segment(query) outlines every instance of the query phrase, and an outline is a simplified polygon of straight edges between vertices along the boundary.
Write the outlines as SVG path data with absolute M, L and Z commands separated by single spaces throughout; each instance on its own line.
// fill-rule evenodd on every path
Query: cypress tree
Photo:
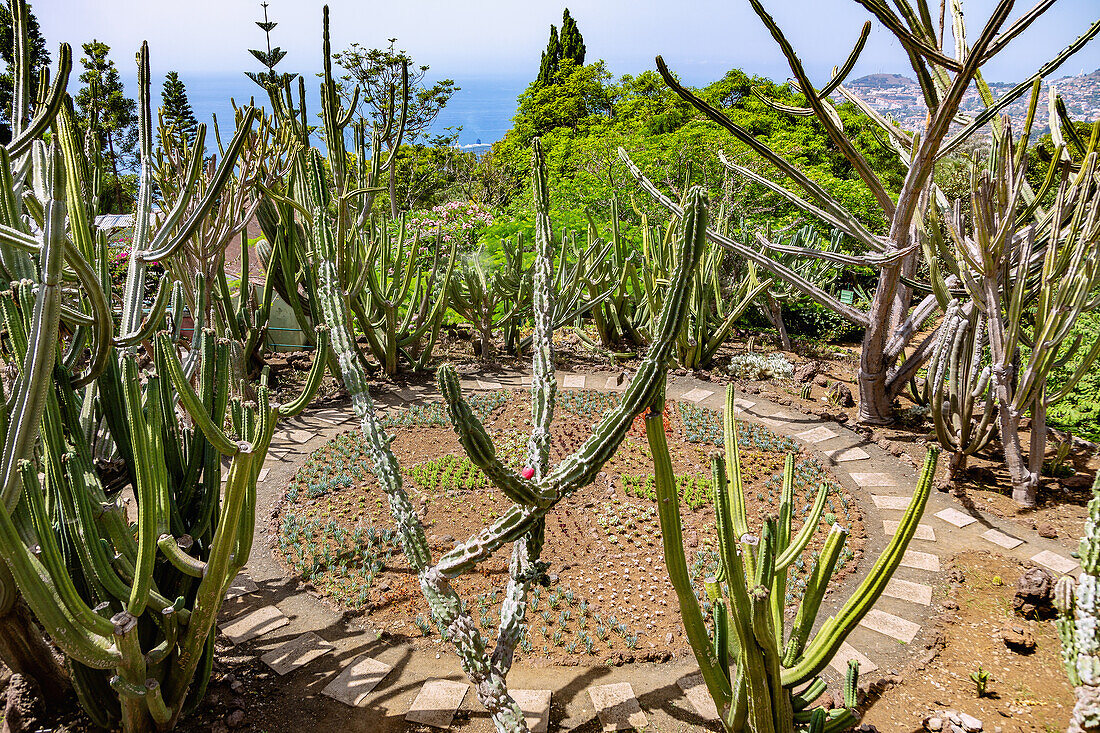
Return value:
M 550 30 L 550 34 L 548 44 L 546 49 L 542 54 L 539 73 L 537 79 L 537 83 L 541 85 L 547 85 L 553 83 L 553 78 L 560 66 L 561 50 L 556 26 L 552 24 Z
M 562 27 L 560 37 L 560 58 L 569 59 L 578 67 L 584 64 L 586 48 L 583 39 L 576 22 L 566 8 L 563 14 Z
M 162 112 L 165 122 L 171 127 L 190 144 L 194 142 L 197 131 L 198 123 L 190 104 L 185 86 L 176 71 L 169 71 L 164 81 L 162 91 Z

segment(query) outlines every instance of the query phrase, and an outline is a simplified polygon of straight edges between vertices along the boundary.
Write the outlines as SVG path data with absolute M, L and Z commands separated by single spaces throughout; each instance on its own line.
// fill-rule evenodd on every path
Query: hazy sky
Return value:
M 563 2 L 539 0 L 483 0 L 476 2 L 413 0 L 382 2 L 331 0 L 334 49 L 340 50 L 352 42 L 379 48 L 392 36 L 420 62 L 430 64 L 435 75 L 534 75 L 551 23 L 560 24 Z M 709 0 L 681 2 L 646 0 L 571 0 L 567 3 L 585 38 L 589 59 L 604 58 L 616 74 L 652 69 L 654 55 L 660 53 L 687 81 L 698 82 L 719 76 L 724 69 L 737 66 L 752 73 L 785 79 L 788 71 L 780 52 L 745 0 Z M 261 17 L 259 2 L 240 0 L 31 0 L 51 47 L 67 40 L 79 56 L 79 44 L 93 38 L 109 43 L 125 77 L 131 76 L 131 55 L 147 39 L 156 76 L 172 68 L 185 73 L 230 72 L 260 68 L 246 49 L 262 46 L 262 32 L 252 23 Z M 832 66 L 843 62 L 868 12 L 851 0 L 764 0 L 817 79 L 826 78 Z M 1061 0 L 1017 42 L 986 68 L 988 80 L 1018 81 L 1075 38 L 1100 15 L 1100 0 Z M 271 0 L 269 12 L 278 23 L 272 41 L 289 52 L 281 71 L 313 71 L 320 67 L 321 2 L 317 0 Z M 907 61 L 891 35 L 877 23 L 854 76 L 875 72 L 908 72 Z M 1058 76 L 1100 68 L 1100 41 L 1094 41 L 1059 71 Z M 975 38 L 995 2 L 991 0 L 970 0 L 966 5 L 970 37 Z M 1016 18 L 1035 1 L 1020 0 L 1011 17 Z

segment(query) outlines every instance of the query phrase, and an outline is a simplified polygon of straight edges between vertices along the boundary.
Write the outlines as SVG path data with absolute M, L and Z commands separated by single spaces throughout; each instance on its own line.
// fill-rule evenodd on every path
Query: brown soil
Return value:
M 952 580 L 947 609 L 957 604 L 957 609 L 944 611 L 940 622 L 945 644 L 938 656 L 924 668 L 901 675 L 904 681 L 883 693 L 863 718 L 884 733 L 907 733 L 921 730 L 923 717 L 940 710 L 962 711 L 982 720 L 986 731 L 1063 731 L 1073 703 L 1073 692 L 1062 666 L 1060 642 L 1052 621 L 1020 618 L 1011 609 L 1016 581 L 1027 566 L 1015 560 L 981 551 L 967 551 L 955 557 L 945 576 Z M 1006 648 L 1002 635 L 1005 629 L 1025 629 L 1033 635 L 1036 644 L 1033 653 L 1023 655 Z M 977 697 L 975 683 L 969 678 L 980 666 L 991 674 L 985 697 Z
M 659 524 L 651 485 L 652 463 L 643 429 L 639 423 L 594 483 L 562 501 L 548 519 L 543 559 L 549 562 L 548 587 L 535 590 L 529 609 L 529 633 L 516 656 L 573 665 L 665 660 L 685 647 L 675 596 L 664 567 Z M 415 577 L 392 539 L 382 529 L 391 525 L 388 508 L 367 465 L 358 432 L 352 430 L 315 452 L 291 484 L 279 521 L 280 544 L 290 569 L 343 607 L 366 614 L 371 626 L 430 644 L 437 631 L 427 625 L 428 610 Z M 511 505 L 468 461 L 444 415 L 435 413 L 445 424 L 388 427 L 412 500 L 420 509 L 435 558 L 492 522 Z M 680 486 L 686 557 L 699 590 L 716 565 L 714 512 L 709 496 L 709 452 L 721 434 L 720 412 L 689 405 L 669 407 L 666 429 Z M 757 426 L 742 427 L 743 471 L 749 516 L 755 528 L 777 507 L 786 450 L 798 450 L 795 443 Z M 484 421 L 502 459 L 516 470 L 521 469 L 529 423 L 529 396 L 515 391 L 487 397 L 478 404 L 489 413 Z M 589 392 L 560 393 L 552 434 L 552 463 L 576 449 L 590 434 L 592 425 L 617 397 Z M 453 583 L 486 633 L 494 633 L 505 588 L 509 547 Z M 852 497 L 833 484 L 825 512 L 850 529 L 849 550 L 838 576 L 848 575 L 858 563 L 864 536 L 861 516 Z M 819 481 L 829 480 L 819 463 L 805 455 L 796 456 L 795 530 L 811 506 Z M 796 603 L 825 534 L 820 531 L 791 571 L 791 604 Z

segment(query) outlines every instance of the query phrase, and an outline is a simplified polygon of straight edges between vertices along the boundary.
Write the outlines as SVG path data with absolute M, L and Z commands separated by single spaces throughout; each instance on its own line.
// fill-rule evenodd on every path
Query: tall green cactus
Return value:
M 679 603 L 684 626 L 707 687 L 726 731 L 789 733 L 799 728 L 817 732 L 845 730 L 859 720 L 854 711 L 858 664 L 851 662 L 845 685 L 845 707 L 833 710 L 811 709 L 810 704 L 825 691 L 825 682 L 818 676 L 885 589 L 915 532 L 930 492 L 938 450 L 930 449 L 914 494 L 897 531 L 865 579 L 834 615 L 825 620 L 811 637 L 825 593 L 848 533 L 837 523 L 830 529 L 789 632 L 785 632 L 785 604 L 788 567 L 805 550 L 819 523 L 827 494 L 827 484 L 822 483 L 813 507 L 798 534 L 792 534 L 794 455 L 788 453 L 778 514 L 764 518 L 761 537 L 751 536 L 746 515 L 734 412 L 734 389 L 727 387 L 724 423 L 725 452 L 711 454 L 717 520 L 719 564 L 717 576 L 706 580 L 706 592 L 713 609 L 713 638 L 710 634 L 692 584 L 684 549 L 678 492 L 664 430 L 662 406 L 656 403 L 645 416 L 646 431 L 655 464 L 655 480 L 666 563 Z
M 1062 644 L 1063 663 L 1070 681 L 1075 688 L 1075 704 L 1067 729 L 1067 733 L 1090 733 L 1100 730 L 1100 606 L 1097 601 L 1100 596 L 1100 475 L 1092 486 L 1093 497 L 1088 504 L 1089 513 L 1078 553 L 1083 571 L 1077 580 L 1068 574 L 1057 581 L 1054 591 L 1054 603 L 1059 614 L 1056 625 Z

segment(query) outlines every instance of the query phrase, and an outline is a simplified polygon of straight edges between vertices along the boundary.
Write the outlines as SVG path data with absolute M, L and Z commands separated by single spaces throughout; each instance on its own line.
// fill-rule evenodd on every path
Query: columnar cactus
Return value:
M 1092 486 L 1093 496 L 1089 503 L 1089 514 L 1079 549 L 1082 571 L 1078 581 L 1068 574 L 1059 579 L 1054 588 L 1054 602 L 1059 615 L 1056 624 L 1063 647 L 1063 663 L 1071 683 L 1075 688 L 1076 701 L 1067 729 L 1068 733 L 1094 733 L 1100 730 L 1100 475 Z
M 734 389 L 727 387 L 724 423 L 725 452 L 711 454 L 717 518 L 719 569 L 716 576 L 706 580 L 706 592 L 713 609 L 713 638 L 709 633 L 690 577 L 683 542 L 678 493 L 663 424 L 662 405 L 656 402 L 646 415 L 646 431 L 655 464 L 655 482 L 667 569 L 677 595 L 686 633 L 726 731 L 790 733 L 795 730 L 842 731 L 858 721 L 855 711 L 858 663 L 850 663 L 844 691 L 845 707 L 832 710 L 810 708 L 811 703 L 825 691 L 826 684 L 818 675 L 830 662 L 846 638 L 879 598 L 900 562 L 920 520 L 930 492 L 938 449 L 929 450 L 917 487 L 895 535 L 855 592 L 811 636 L 824 596 L 848 533 L 836 523 L 830 530 L 788 634 L 785 630 L 785 602 L 788 568 L 805 549 L 816 530 L 825 503 L 827 484 L 822 484 L 814 504 L 798 534 L 792 534 L 794 454 L 787 456 L 782 494 L 777 515 L 764 518 L 761 537 L 751 536 L 746 515 L 734 412 Z

